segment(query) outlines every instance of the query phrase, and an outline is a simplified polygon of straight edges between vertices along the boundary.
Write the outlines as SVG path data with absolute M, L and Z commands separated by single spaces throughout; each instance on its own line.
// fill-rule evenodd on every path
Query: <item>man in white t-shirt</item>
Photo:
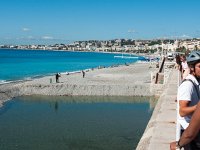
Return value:
M 197 103 L 199 102 L 200 98 L 199 81 L 198 81 L 200 77 L 200 67 L 199 69 L 200 63 L 200 53 L 199 51 L 195 51 L 191 53 L 187 59 L 187 63 L 188 63 L 190 71 L 190 73 L 185 79 L 180 86 L 179 86 L 177 95 L 177 99 L 179 103 L 179 113 L 180 115 L 178 119 L 179 122 L 183 128 L 184 129 L 186 129 L 188 126 L 190 122 L 191 117 L 193 113 L 196 109 Z
M 177 99 L 179 102 L 179 114 L 183 117 L 179 117 L 179 121 L 183 128 L 186 129 L 188 127 L 191 117 L 192 113 L 195 111 L 196 107 L 196 105 L 199 101 L 199 94 L 196 92 L 199 92 L 199 83 L 194 75 L 190 74 L 185 78 L 186 80 L 179 86 L 178 90 Z

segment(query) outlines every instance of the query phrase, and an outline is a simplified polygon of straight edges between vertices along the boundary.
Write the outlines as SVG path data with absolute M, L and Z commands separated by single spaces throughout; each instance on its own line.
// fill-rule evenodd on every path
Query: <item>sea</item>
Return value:
M 26 50 L 4 49 L 0 49 L 0 84 L 1 84 L 18 80 L 26 80 L 40 77 L 57 73 L 77 71 L 87 69 L 96 68 L 100 66 L 103 67 L 107 67 L 115 65 L 119 65 L 123 64 L 134 63 L 140 60 L 144 60 L 144 57 L 139 56 L 135 58 L 133 54 L 132 56 L 134 58 L 124 59 L 117 57 L 113 56 L 121 56 L 122 54 L 105 53 L 93 52 L 83 52 L 63 51 L 41 50 Z M 123 54 L 123 56 L 129 56 L 128 54 Z
M 154 105 L 154 99 L 150 97 L 109 97 L 95 96 L 91 97 L 76 96 L 72 97 L 64 96 L 24 96 L 22 97 L 17 97 L 5 104 L 4 107 L 0 108 L 0 150 L 132 150 L 136 149 L 138 143 L 144 131 L 153 111 L 152 105 Z
M 156 99 L 152 97 L 137 97 L 93 96 L 45 96 L 35 95 L 33 96 L 26 96 L 16 97 L 11 100 L 6 102 L 0 109 L 0 150 L 87 150 L 131 150 L 136 149 L 138 143 L 152 114 L 154 107 L 156 103 Z M 129 59 L 114 56 L 121 56 L 122 54 L 87 52 L 58 51 L 38 50 L 26 50 L 0 49 L 0 82 L 3 84 L 20 80 L 27 80 L 57 73 L 58 72 L 73 72 L 81 70 L 102 67 L 107 67 L 127 64 L 145 60 L 143 57 L 139 57 L 131 56 L 127 54 L 122 55 Z

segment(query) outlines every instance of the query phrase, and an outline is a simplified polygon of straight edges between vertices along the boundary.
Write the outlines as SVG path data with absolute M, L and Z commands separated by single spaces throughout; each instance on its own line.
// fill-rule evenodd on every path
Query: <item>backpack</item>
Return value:
M 197 87 L 197 85 L 190 79 L 184 79 L 181 83 L 181 84 L 186 81 L 190 81 L 193 85 L 195 88 L 198 98 L 199 100 L 200 98 L 200 94 L 199 87 Z

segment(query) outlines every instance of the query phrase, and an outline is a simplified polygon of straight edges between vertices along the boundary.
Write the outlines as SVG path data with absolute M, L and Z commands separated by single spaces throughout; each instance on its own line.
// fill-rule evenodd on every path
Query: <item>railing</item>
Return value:
M 165 60 L 165 56 L 162 61 L 161 65 L 159 69 L 159 73 L 161 73 L 163 70 Z
M 160 74 L 163 70 L 165 60 L 165 56 L 162 60 L 162 62 L 160 66 L 159 70 L 156 74 L 155 83 L 156 85 L 158 82 L 159 72 Z
M 176 109 L 177 113 L 176 124 L 176 141 L 179 141 L 181 134 L 181 126 L 178 120 L 179 114 L 179 100 L 177 100 L 177 104 Z M 180 72 L 178 69 L 178 80 L 177 89 L 179 86 L 181 81 L 180 76 Z

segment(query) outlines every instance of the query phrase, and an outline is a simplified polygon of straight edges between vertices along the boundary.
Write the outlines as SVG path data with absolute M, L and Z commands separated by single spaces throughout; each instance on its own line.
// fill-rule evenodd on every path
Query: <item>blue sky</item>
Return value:
M 70 43 L 79 40 L 105 40 L 121 38 L 140 39 L 148 39 L 173 37 L 200 37 L 200 18 L 199 20 L 200 13 L 199 8 L 200 4 L 200 0 L 0 0 L 0 44 L 43 44 L 66 43 Z

